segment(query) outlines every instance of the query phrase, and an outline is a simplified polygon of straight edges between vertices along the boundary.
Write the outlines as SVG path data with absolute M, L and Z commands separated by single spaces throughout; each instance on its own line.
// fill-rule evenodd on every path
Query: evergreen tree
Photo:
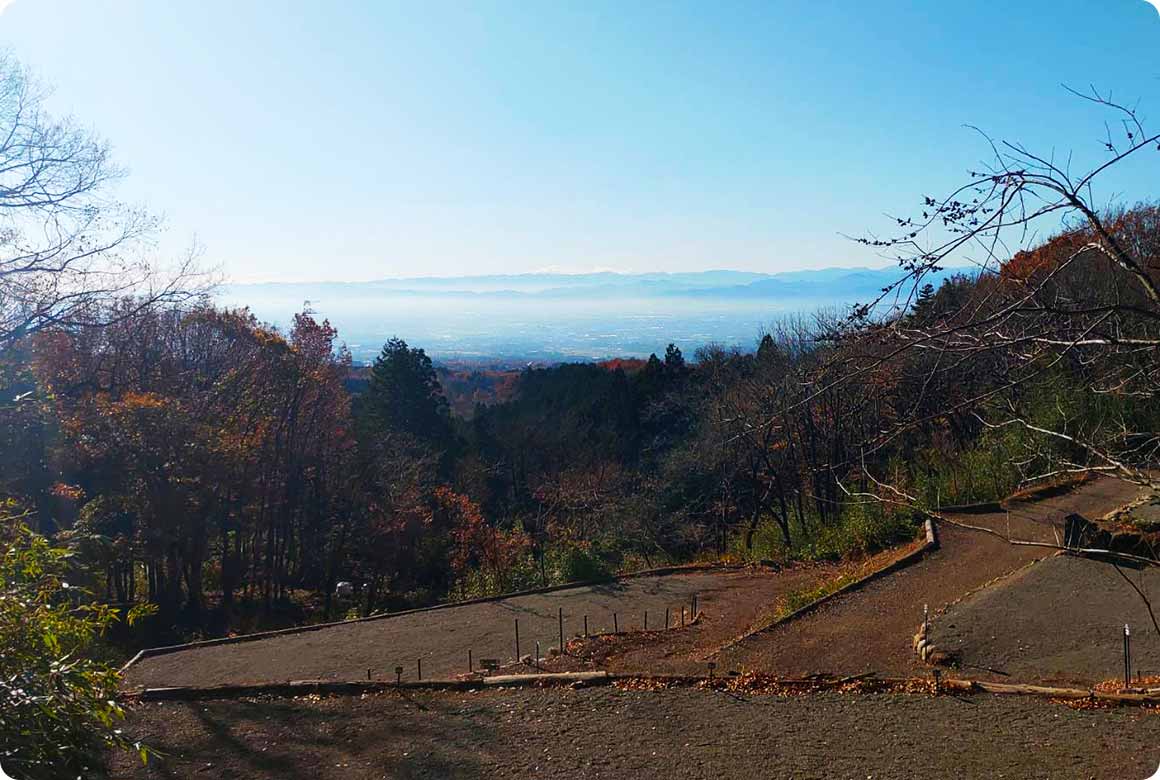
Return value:
M 910 318 L 915 321 L 920 323 L 929 319 L 934 312 L 935 307 L 936 291 L 935 287 L 928 281 L 919 291 L 911 309 Z
M 770 360 L 777 355 L 777 347 L 771 334 L 765 333 L 760 341 L 756 354 L 757 359 L 759 363 Z
M 387 342 L 372 368 L 368 389 L 361 402 L 364 422 L 379 430 L 409 434 L 417 439 L 434 443 L 445 443 L 450 431 L 448 406 L 431 360 L 422 348 L 410 348 L 403 339 L 393 338 Z

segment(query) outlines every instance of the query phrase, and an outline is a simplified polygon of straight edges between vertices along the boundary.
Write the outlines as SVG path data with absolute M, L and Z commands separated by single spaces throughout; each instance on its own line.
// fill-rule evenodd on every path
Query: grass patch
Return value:
M 844 574 L 836 578 L 822 583 L 812 588 L 802 588 L 790 592 L 780 602 L 775 612 L 775 619 L 780 620 L 818 600 L 831 595 L 855 580 L 854 575 Z

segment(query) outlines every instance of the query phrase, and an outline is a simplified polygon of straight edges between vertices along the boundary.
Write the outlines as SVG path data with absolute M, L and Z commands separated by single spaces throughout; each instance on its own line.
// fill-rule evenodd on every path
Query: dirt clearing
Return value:
M 605 687 L 586 689 L 539 689 L 222 702 L 142 704 L 130 716 L 130 732 L 171 755 L 145 770 L 130 756 L 118 756 L 113 776 L 141 778 L 249 778 L 365 780 L 385 778 L 718 778 L 850 778 L 884 780 L 924 777 L 1001 778 L 1145 778 L 1160 763 L 1159 716 L 1136 709 L 1077 711 L 1041 700 L 1016 697 L 818 694 L 794 698 L 741 695 L 705 690 L 626 691 Z
M 368 621 L 343 624 L 314 631 L 281 635 L 247 642 L 195 648 L 143 659 L 127 670 L 126 687 L 154 687 L 316 679 L 365 680 L 368 668 L 376 678 L 393 679 L 396 664 L 405 667 L 405 679 L 415 679 L 418 659 L 422 658 L 424 678 L 447 678 L 466 672 L 469 648 L 476 664 L 483 658 L 495 658 L 505 663 L 515 660 L 515 620 L 519 619 L 521 654 L 533 654 L 538 639 L 543 653 L 559 643 L 558 608 L 564 611 L 566 639 L 581 631 L 587 614 L 590 632 L 612 631 L 615 617 L 621 631 L 642 629 L 647 610 L 651 628 L 663 626 L 667 607 L 673 625 L 679 624 L 681 607 L 690 612 L 692 595 L 697 594 L 699 608 L 707 615 L 704 622 L 683 632 L 682 647 L 713 647 L 742 633 L 782 595 L 794 589 L 811 586 L 843 570 L 833 565 L 804 565 L 777 572 L 765 569 L 715 570 L 627 579 L 606 585 L 586 586 Z
M 958 654 L 964 676 L 1002 679 L 1006 676 L 1019 681 L 1088 685 L 1104 679 L 1122 676 L 1122 630 L 1125 623 L 1132 625 L 1133 669 L 1150 675 L 1160 673 L 1160 643 L 1144 602 L 1109 562 L 1059 555 L 1047 559 L 962 601 L 933 623 L 931 635 L 937 645 Z M 1160 571 L 1155 569 L 1137 570 L 1120 566 L 1121 571 L 1160 607 Z

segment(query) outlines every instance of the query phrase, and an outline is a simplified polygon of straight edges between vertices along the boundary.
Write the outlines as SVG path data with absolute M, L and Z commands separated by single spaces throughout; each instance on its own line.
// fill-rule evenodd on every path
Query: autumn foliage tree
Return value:
M 204 609 L 204 580 L 209 562 L 227 607 L 239 586 L 259 593 L 266 607 L 292 584 L 322 582 L 326 569 L 326 552 L 336 518 L 344 502 L 346 459 L 353 455 L 348 398 L 343 383 L 350 358 L 336 346 L 334 329 L 304 312 L 287 337 L 258 325 L 251 315 L 201 306 L 190 309 L 155 308 L 107 328 L 44 333 L 37 346 L 37 372 L 59 415 L 64 436 L 56 452 L 85 498 L 78 512 L 82 528 L 103 536 L 122 557 L 110 558 L 108 575 L 119 593 L 135 592 L 138 563 L 146 581 L 141 591 L 168 614 L 182 608 L 196 615 Z

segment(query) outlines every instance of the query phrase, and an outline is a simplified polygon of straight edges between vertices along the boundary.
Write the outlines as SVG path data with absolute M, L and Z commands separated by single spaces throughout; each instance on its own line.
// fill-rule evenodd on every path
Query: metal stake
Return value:
M 1125 689 L 1130 688 L 1130 667 L 1131 663 L 1130 638 L 1130 627 L 1125 622 L 1123 630 L 1124 673 L 1124 685 Z

